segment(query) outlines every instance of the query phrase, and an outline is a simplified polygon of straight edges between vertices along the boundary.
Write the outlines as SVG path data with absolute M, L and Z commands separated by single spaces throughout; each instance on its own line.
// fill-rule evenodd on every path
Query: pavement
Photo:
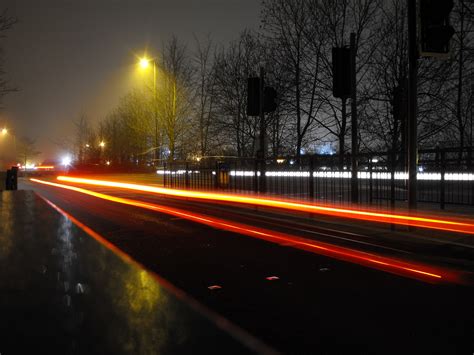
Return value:
M 0 354 L 24 354 L 33 352 L 43 354 L 180 354 L 186 353 L 221 354 L 272 353 L 273 350 L 217 314 L 209 310 L 156 274 L 147 270 L 79 222 L 73 217 L 58 211 L 32 191 L 0 191 Z
M 272 347 L 284 353 L 359 354 L 397 354 L 401 353 L 426 354 L 471 354 L 474 349 L 474 292 L 471 286 L 428 283 L 297 249 L 291 245 L 277 244 L 212 227 L 167 214 L 124 205 L 73 192 L 23 181 L 23 188 L 31 189 L 56 204 L 149 270 L 159 275 L 206 306 Z M 303 233 L 301 216 L 286 216 L 255 209 L 239 210 L 234 206 L 215 206 L 152 196 L 144 196 L 128 191 L 115 191 L 116 196 L 125 197 L 198 211 L 230 218 L 233 212 L 240 216 L 235 219 L 247 223 L 260 223 L 266 227 L 280 219 L 275 229 Z M 325 236 L 331 243 L 337 239 L 351 247 L 369 242 L 367 248 L 388 254 L 401 253 L 415 259 L 425 250 L 424 241 L 402 245 L 399 239 L 393 238 L 397 250 L 388 250 L 389 242 L 377 243 L 377 227 L 371 233 L 361 233 L 358 227 L 352 227 L 352 231 L 365 240 L 341 240 L 341 234 L 352 225 L 346 221 L 337 233 Z M 429 251 L 426 261 L 460 268 L 469 262 L 462 253 L 460 264 L 447 259 L 453 252 L 442 248 L 437 255 Z M 319 221 L 312 219 L 312 229 L 303 236 L 320 240 L 324 238 Z M 329 221 L 321 221 L 322 227 L 327 228 Z M 97 189 L 103 192 L 113 193 L 105 189 Z M 340 224 L 332 222 L 332 229 Z

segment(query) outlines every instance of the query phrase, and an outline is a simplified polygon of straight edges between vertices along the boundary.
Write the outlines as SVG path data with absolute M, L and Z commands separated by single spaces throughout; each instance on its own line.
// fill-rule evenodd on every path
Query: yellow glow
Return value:
M 101 148 L 105 147 L 105 142 L 103 141 L 102 140 L 99 144 L 99 145 Z
M 3 134 L 1 135 L 6 135 L 8 132 L 7 128 L 3 128 L 1 132 Z
M 142 69 L 147 69 L 150 64 L 150 59 L 149 59 L 145 57 L 144 57 L 140 59 L 139 64 Z

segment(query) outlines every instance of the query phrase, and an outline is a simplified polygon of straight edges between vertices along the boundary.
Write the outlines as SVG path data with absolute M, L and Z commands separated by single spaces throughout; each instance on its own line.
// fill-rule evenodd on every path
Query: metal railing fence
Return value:
M 346 205 L 351 204 L 351 155 L 306 155 L 298 158 L 292 157 L 265 159 L 264 166 L 261 160 L 254 158 L 211 158 L 198 161 L 175 161 L 165 163 L 157 172 L 163 175 L 164 186 L 172 188 L 203 190 L 216 190 L 242 194 L 251 193 L 263 193 L 268 196 L 275 196 L 299 200 L 307 200 L 333 204 Z M 474 163 L 473 148 L 460 149 L 430 149 L 420 150 L 418 156 L 418 202 L 437 203 L 443 209 L 447 204 L 474 205 Z M 407 201 L 408 175 L 405 168 L 406 164 L 404 152 L 373 152 L 359 154 L 357 177 L 360 204 L 387 206 Z M 263 192 L 261 174 L 265 176 Z

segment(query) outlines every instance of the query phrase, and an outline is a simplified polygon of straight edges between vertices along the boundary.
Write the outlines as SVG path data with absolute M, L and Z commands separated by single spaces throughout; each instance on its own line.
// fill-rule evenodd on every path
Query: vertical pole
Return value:
M 396 157 L 395 152 L 393 149 L 390 153 L 390 193 L 391 209 L 393 210 L 395 207 L 395 177 Z
M 372 171 L 372 155 L 371 157 L 370 155 L 368 164 L 369 170 L 369 204 L 372 204 L 373 200 L 373 188 Z
M 409 64 L 409 76 L 408 99 L 408 184 L 408 204 L 410 210 L 416 210 L 417 206 L 417 56 L 417 45 L 416 18 L 417 4 L 416 0 L 407 0 L 408 15 Z
M 254 161 L 254 191 L 256 194 L 259 190 L 258 185 L 258 172 L 259 160 L 257 157 Z
M 188 189 L 190 188 L 190 183 L 189 168 L 189 164 L 187 161 L 185 164 L 185 188 Z
M 155 128 L 155 143 L 154 152 L 153 157 L 154 155 L 154 160 L 153 165 L 156 166 L 157 164 L 157 159 L 158 139 L 158 128 L 157 99 L 157 95 L 156 80 L 157 82 L 156 73 L 156 63 L 154 59 L 153 61 L 153 99 L 154 101 L 153 106 L 154 110 Z
M 352 150 L 351 155 L 351 199 L 352 203 L 357 204 L 359 201 L 358 174 L 358 132 L 357 109 L 356 77 L 356 42 L 355 33 L 351 33 L 350 36 L 351 68 L 351 139 L 351 146 Z
M 260 98 L 259 102 L 260 108 L 259 107 L 260 115 L 260 148 L 259 146 L 260 154 L 260 186 L 259 190 L 262 194 L 266 192 L 266 164 L 265 155 L 266 157 L 265 150 L 265 133 L 266 129 L 265 125 L 264 102 L 264 71 L 263 67 L 260 67 L 260 82 L 259 80 L 260 86 Z
M 215 165 L 215 169 L 214 182 L 214 186 L 216 190 L 219 189 L 219 164 L 216 160 Z
M 314 155 L 309 157 L 309 181 L 308 179 L 309 185 L 309 196 L 311 200 L 314 200 L 314 159 Z
M 339 167 L 340 171 L 344 171 L 344 146 L 342 137 L 339 137 Z M 347 98 L 345 96 L 340 100 L 342 101 L 341 110 L 341 122 L 346 122 L 346 117 L 347 113 L 346 106 L 347 102 Z M 340 133 L 345 135 L 345 132 Z
M 167 187 L 167 175 L 166 177 L 167 170 L 167 166 L 166 162 L 164 162 L 163 167 L 163 186 L 166 187 Z
M 446 164 L 446 160 L 445 151 L 443 148 L 441 151 L 441 176 L 440 185 L 441 183 L 440 190 L 440 207 L 443 211 L 445 208 L 445 180 Z

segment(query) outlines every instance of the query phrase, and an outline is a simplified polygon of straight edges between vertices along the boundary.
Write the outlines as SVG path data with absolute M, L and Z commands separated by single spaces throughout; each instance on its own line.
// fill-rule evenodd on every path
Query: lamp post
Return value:
M 99 163 L 101 164 L 104 158 L 104 148 L 106 144 L 105 143 L 102 139 L 99 144 L 100 150 L 100 160 L 99 158 L 100 162 Z
M 16 164 L 17 154 L 17 149 L 16 140 L 16 136 L 10 132 L 8 128 L 4 127 L 5 128 L 2 128 L 0 132 L 0 136 L 3 137 L 11 136 L 13 139 L 14 158 Z M 25 170 L 26 168 L 26 163 L 25 165 Z
M 153 106 L 155 125 L 155 146 L 153 151 L 154 153 L 154 160 L 153 164 L 155 165 L 157 161 L 158 138 L 158 124 L 157 101 L 157 86 L 156 67 L 156 63 L 155 59 L 151 59 L 146 57 L 142 57 L 139 62 L 140 67 L 144 70 L 148 68 L 152 62 L 153 66 Z

